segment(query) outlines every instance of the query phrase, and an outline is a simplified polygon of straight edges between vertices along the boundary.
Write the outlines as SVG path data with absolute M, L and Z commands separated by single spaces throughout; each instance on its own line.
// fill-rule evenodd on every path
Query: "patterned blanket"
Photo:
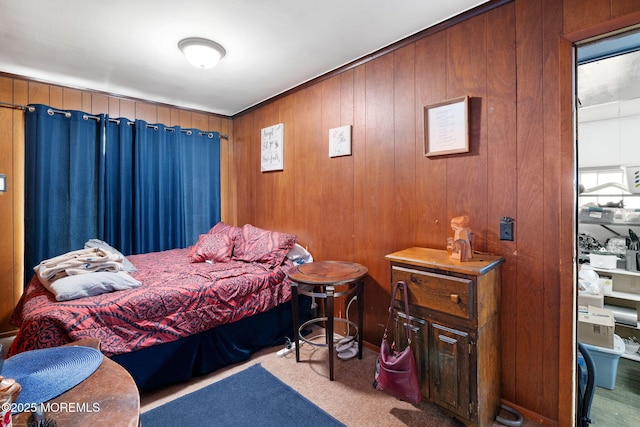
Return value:
M 58 303 L 52 294 L 44 288 L 36 276 L 30 281 L 11 318 L 11 322 L 20 329 L 10 349 L 10 355 L 33 349 L 53 347 L 85 338 L 101 338 L 103 353 L 108 356 L 124 353 L 179 339 L 268 310 L 291 299 L 290 283 L 286 277 L 287 270 L 293 266 L 286 258 L 282 266 L 273 268 L 265 264 L 234 261 L 223 263 L 191 263 L 187 256 L 188 248 L 146 254 L 127 256 L 138 270 L 130 274 L 142 283 L 141 287 Z

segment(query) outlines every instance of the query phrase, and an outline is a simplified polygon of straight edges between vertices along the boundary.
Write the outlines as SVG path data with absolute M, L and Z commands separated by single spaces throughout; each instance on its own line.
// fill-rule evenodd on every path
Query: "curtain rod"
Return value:
M 26 110 L 27 108 L 26 106 L 17 104 L 10 103 L 0 102 L 0 107 L 7 108 L 11 108 L 15 109 Z
M 0 102 L 0 107 L 6 108 L 10 108 L 22 110 L 28 110 L 32 112 L 36 109 L 32 108 L 34 107 L 17 104 L 10 103 Z M 64 114 L 69 118 L 69 113 L 64 111 L 60 111 L 51 108 L 48 110 L 50 115 L 54 113 Z M 85 120 L 89 118 L 99 120 L 99 116 L 95 116 L 91 115 L 85 113 L 83 117 Z M 228 135 L 224 134 L 220 134 L 220 138 L 227 140 L 229 139 Z M 200 136 L 213 133 L 211 132 L 200 132 Z M 109 119 L 109 121 L 119 123 L 119 119 Z M 148 124 L 147 127 L 152 128 L 157 128 L 157 126 Z M 191 134 L 192 131 L 188 130 L 181 131 L 186 133 Z M 126 123 L 129 125 L 133 125 L 135 123 L 130 121 Z M 167 126 L 166 130 L 175 130 L 172 128 Z

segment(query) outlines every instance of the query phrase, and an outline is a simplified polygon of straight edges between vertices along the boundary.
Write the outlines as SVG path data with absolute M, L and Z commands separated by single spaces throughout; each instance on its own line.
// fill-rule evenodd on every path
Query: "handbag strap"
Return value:
M 404 281 L 399 281 L 395 283 L 393 289 L 391 293 L 391 300 L 389 308 L 389 313 L 388 318 L 383 337 L 383 340 L 386 340 L 388 334 L 388 330 L 393 316 L 393 310 L 396 304 L 394 304 L 396 295 L 400 287 L 402 287 L 404 296 L 405 313 L 407 316 L 407 320 L 405 323 L 407 335 L 408 344 L 411 345 L 411 339 L 409 321 L 409 310 L 408 295 L 407 286 Z

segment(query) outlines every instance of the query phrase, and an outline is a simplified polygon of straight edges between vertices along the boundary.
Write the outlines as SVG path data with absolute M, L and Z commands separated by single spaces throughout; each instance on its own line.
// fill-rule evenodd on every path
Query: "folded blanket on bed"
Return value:
M 72 275 L 95 272 L 117 272 L 123 270 L 123 260 L 121 256 L 98 248 L 87 248 L 66 253 L 43 261 L 38 265 L 34 269 L 41 283 L 46 286 L 60 278 Z

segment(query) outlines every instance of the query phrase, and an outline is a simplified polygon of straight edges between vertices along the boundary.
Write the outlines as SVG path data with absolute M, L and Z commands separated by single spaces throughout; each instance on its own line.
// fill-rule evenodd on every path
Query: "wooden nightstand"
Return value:
M 499 318 L 501 274 L 500 266 L 505 260 L 497 256 L 477 254 L 469 261 L 463 262 L 451 259 L 446 251 L 415 247 L 390 254 L 385 257 L 391 264 L 391 284 L 401 280 L 407 284 L 412 315 L 408 320 L 399 303 L 396 313 L 395 336 L 404 337 L 398 342 L 406 342 L 405 322 L 409 321 L 414 335 L 412 345 L 418 366 L 423 396 L 428 400 L 436 403 L 452 415 L 468 425 L 491 426 L 500 409 L 500 322 Z

